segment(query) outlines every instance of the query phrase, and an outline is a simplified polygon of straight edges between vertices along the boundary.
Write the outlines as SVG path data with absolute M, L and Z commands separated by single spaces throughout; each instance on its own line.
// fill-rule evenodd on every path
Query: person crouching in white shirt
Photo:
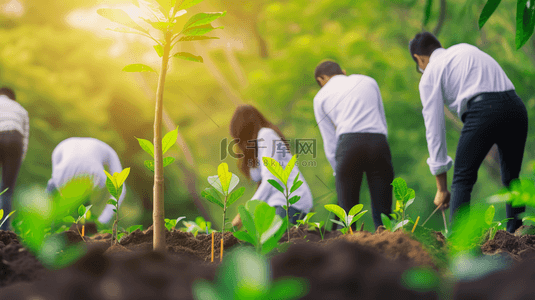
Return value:
M 359 195 L 363 173 L 366 172 L 371 198 L 371 205 L 374 224 L 376 228 L 382 224 L 381 214 L 390 215 L 392 208 L 392 183 L 394 175 L 391 159 L 391 154 L 387 139 L 387 127 L 385 114 L 379 87 L 373 78 L 364 75 L 354 74 L 347 77 L 345 71 L 335 62 L 327 60 L 322 62 L 316 67 L 314 77 L 321 88 L 314 99 L 313 104 L 316 121 L 323 139 L 325 154 L 334 171 L 338 200 L 338 204 L 347 211 L 359 202 Z
M 434 204 L 444 209 L 451 205 L 450 214 L 452 219 L 461 206 L 469 206 L 472 189 L 477 180 L 478 171 L 486 155 L 494 144 L 499 148 L 502 184 L 508 188 L 512 180 L 519 177 L 527 135 L 528 121 L 525 105 L 517 94 L 512 83 L 497 62 L 490 56 L 476 47 L 468 44 L 458 44 L 444 49 L 434 35 L 426 31 L 416 35 L 409 45 L 411 56 L 417 64 L 417 69 L 423 74 L 420 80 L 419 89 L 423 108 L 422 112 L 425 122 L 427 143 L 430 156 L 427 161 L 432 174 L 436 176 L 437 188 Z M 464 124 L 457 147 L 452 186 L 451 201 L 447 185 L 447 171 L 451 168 L 453 160 L 447 154 L 444 110 L 444 105 L 457 114 Z M 525 207 L 514 208 L 507 203 L 506 208 L 507 218 L 513 218 L 507 222 L 507 232 L 513 232 L 523 224 L 518 218 L 518 214 L 525 211 Z
M 242 105 L 237 108 L 232 118 L 230 125 L 230 134 L 235 140 L 241 152 L 237 161 L 238 167 L 242 174 L 248 179 L 258 182 L 258 187 L 252 199 L 264 201 L 269 205 L 276 208 L 276 213 L 282 218 L 286 217 L 286 210 L 282 207 L 286 205 L 286 199 L 283 194 L 268 182 L 270 178 L 280 183 L 276 178 L 267 168 L 262 161 L 262 157 L 271 157 L 285 168 L 292 157 L 289 145 L 279 128 L 266 119 L 256 108 L 250 105 Z M 289 207 L 289 215 L 290 223 L 295 224 L 298 219 L 302 219 L 313 207 L 313 202 L 311 192 L 307 183 L 296 162 L 288 180 L 290 186 L 299 172 L 299 178 L 303 183 L 291 196 L 297 195 L 301 197 L 299 201 Z M 239 213 L 232 222 L 232 226 L 241 226 L 241 221 Z

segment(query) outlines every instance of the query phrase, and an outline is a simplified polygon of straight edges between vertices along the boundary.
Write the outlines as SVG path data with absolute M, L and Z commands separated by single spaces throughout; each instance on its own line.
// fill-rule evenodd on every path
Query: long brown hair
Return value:
M 235 111 L 230 124 L 230 135 L 235 139 L 239 139 L 237 144 L 243 155 L 237 162 L 238 167 L 245 176 L 250 180 L 249 162 L 253 162 L 253 166 L 257 167 L 255 154 L 258 154 L 258 144 L 251 142 L 257 139 L 259 130 L 264 127 L 273 129 L 282 140 L 286 140 L 279 128 L 266 119 L 253 105 L 240 105 Z M 288 150 L 290 149 L 288 142 L 284 141 Z M 248 141 L 250 142 L 248 147 Z

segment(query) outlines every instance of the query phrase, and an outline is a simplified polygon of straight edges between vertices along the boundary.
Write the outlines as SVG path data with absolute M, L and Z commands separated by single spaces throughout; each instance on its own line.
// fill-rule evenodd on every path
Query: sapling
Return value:
M 223 216 L 221 234 L 221 246 L 223 250 L 223 236 L 225 231 L 226 219 L 226 209 L 243 195 L 245 188 L 243 187 L 239 188 L 233 192 L 232 192 L 239 182 L 239 178 L 234 174 L 228 171 L 228 165 L 225 163 L 221 163 L 218 167 L 218 175 L 210 176 L 208 177 L 208 181 L 212 188 L 207 188 L 200 194 L 209 201 L 219 206 L 223 209 Z M 223 199 L 220 197 L 223 196 Z
M 106 182 L 106 186 L 108 190 L 113 198 L 108 200 L 107 204 L 111 204 L 115 207 L 113 210 L 115 213 L 115 219 L 112 228 L 112 245 L 115 240 L 115 245 L 118 240 L 118 234 L 117 229 L 119 219 L 119 215 L 118 210 L 119 204 L 118 200 L 122 192 L 123 188 L 123 184 L 127 178 L 130 172 L 130 168 L 126 168 L 119 173 L 115 172 L 113 176 L 104 170 L 107 177 Z
M 72 223 L 76 225 L 76 228 L 81 238 L 85 241 L 84 236 L 84 234 L 79 230 L 78 225 L 79 222 L 84 221 L 88 213 L 92 206 L 93 205 L 85 206 L 83 204 L 78 207 L 77 214 L 78 212 L 78 217 L 75 221 L 74 217 L 70 216 L 63 218 L 63 221 L 67 223 Z
M 180 220 L 187 218 L 185 216 L 181 216 L 176 219 L 170 219 L 166 218 L 164 219 L 165 223 L 165 227 L 170 231 L 173 231 Z
M 324 223 L 323 221 L 317 222 L 310 222 L 311 217 L 317 213 L 314 212 L 310 212 L 301 220 L 297 220 L 296 223 L 297 223 L 296 226 L 304 225 L 305 226 L 309 229 L 307 230 L 313 230 L 318 229 L 319 232 L 321 236 L 322 241 L 323 239 L 323 234 L 321 230 L 322 226 L 323 228 Z
M 299 180 L 299 172 L 297 173 L 290 189 L 288 187 L 288 180 L 293 169 L 296 163 L 297 157 L 296 155 L 293 155 L 284 170 L 281 165 L 274 159 L 270 157 L 263 157 L 262 159 L 264 164 L 269 171 L 278 179 L 284 184 L 284 188 L 275 180 L 271 179 L 267 179 L 269 183 L 283 194 L 286 199 L 286 203 L 283 207 L 286 211 L 288 241 L 289 244 L 290 240 L 290 236 L 289 227 L 290 223 L 289 214 L 289 210 L 290 206 L 296 203 L 300 200 L 300 196 L 296 195 L 290 198 L 290 195 L 296 191 L 302 184 L 303 182 Z
M 127 27 L 123 27 L 111 30 L 127 33 L 139 34 L 148 38 L 155 42 L 154 48 L 157 54 L 161 59 L 161 68 L 158 78 L 155 106 L 154 133 L 154 170 L 153 209 L 153 223 L 154 233 L 153 244 L 154 250 L 165 251 L 165 243 L 164 210 L 163 191 L 164 184 L 163 175 L 163 169 L 161 129 L 163 105 L 164 86 L 170 58 L 174 57 L 192 62 L 203 62 L 202 57 L 186 52 L 179 52 L 171 53 L 175 45 L 180 42 L 187 42 L 212 39 L 218 38 L 204 35 L 220 27 L 213 27 L 210 23 L 223 16 L 227 12 L 199 13 L 193 16 L 180 28 L 179 18 L 186 13 L 187 9 L 203 1 L 201 0 L 166 0 L 146 1 L 130 0 L 137 8 L 142 4 L 150 14 L 147 18 L 140 18 L 159 33 L 157 37 L 153 36 L 150 31 L 136 23 L 127 13 L 120 9 L 103 8 L 96 10 L 98 14 L 114 22 Z M 148 66 L 143 64 L 131 64 L 122 69 L 127 72 L 157 72 Z
M 407 186 L 406 182 L 401 178 L 395 178 L 392 183 L 394 193 L 396 200 L 396 207 L 393 214 L 390 214 L 392 221 L 386 214 L 381 214 L 383 225 L 386 229 L 393 232 L 406 225 L 410 221 L 408 217 L 406 220 L 406 209 L 414 202 L 415 196 L 415 191 Z
M 328 204 L 324 206 L 326 210 L 332 212 L 339 217 L 340 221 L 335 220 L 331 219 L 332 222 L 345 227 L 339 230 L 345 234 L 352 233 L 351 225 L 360 219 L 368 210 L 362 211 L 363 206 L 362 204 L 358 204 L 354 206 L 350 209 L 348 213 L 341 207 L 337 205 L 333 204 Z
M 495 208 L 494 205 L 490 205 L 488 209 L 485 212 L 485 222 L 490 226 L 489 230 L 488 228 L 489 240 L 493 240 L 498 230 L 501 226 L 503 229 L 503 224 L 509 220 L 511 218 L 507 218 L 500 221 L 494 221 L 495 212 Z
M 196 238 L 196 236 L 199 232 L 203 232 L 207 234 L 209 234 L 216 231 L 211 228 L 211 222 L 205 220 L 202 216 L 198 216 L 195 220 L 196 221 L 183 221 L 183 223 L 186 227 L 180 229 L 185 232 L 191 232 Z

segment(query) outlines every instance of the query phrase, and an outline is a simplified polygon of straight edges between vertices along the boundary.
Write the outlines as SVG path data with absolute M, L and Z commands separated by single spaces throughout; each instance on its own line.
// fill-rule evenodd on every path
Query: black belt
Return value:
M 492 94 L 499 94 L 511 96 L 516 95 L 516 94 L 515 90 L 508 90 L 510 91 L 496 92 L 482 93 L 477 95 L 470 99 L 467 103 L 475 103 L 488 98 L 486 97 Z

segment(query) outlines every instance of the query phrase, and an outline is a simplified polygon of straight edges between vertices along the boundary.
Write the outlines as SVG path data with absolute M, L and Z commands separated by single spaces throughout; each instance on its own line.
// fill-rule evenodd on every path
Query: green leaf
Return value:
M 487 0 L 487 2 L 484 7 L 481 13 L 478 24 L 479 24 L 479 29 L 481 29 L 490 17 L 495 11 L 499 4 L 500 4 L 501 0 Z
M 290 190 L 290 194 L 291 194 L 297 190 L 302 184 L 304 182 L 300 181 L 296 182 L 298 183 L 293 184 Z
M 254 246 L 256 245 L 254 238 L 251 237 L 247 232 L 243 231 L 237 231 L 232 234 L 236 237 L 236 238 L 242 241 L 248 242 Z
M 4 214 L 4 210 L 2 209 L 0 209 L 0 221 L 2 219 Z
M 348 215 L 355 215 L 362 210 L 363 206 L 363 204 L 358 204 L 354 206 L 353 206 L 348 213 Z
M 244 194 L 245 188 L 243 187 L 240 188 L 230 194 L 228 199 L 227 202 L 227 207 L 231 205 Z
M 203 1 L 204 0 L 183 0 L 182 2 L 175 11 L 179 11 L 185 9 L 186 9 L 195 5 Z M 177 4 L 180 2 L 177 0 Z
M 407 185 L 405 181 L 401 178 L 395 178 L 391 185 L 393 186 L 395 198 L 400 201 L 403 201 L 404 198 L 407 193 Z
M 117 199 L 118 198 L 117 193 L 117 188 L 114 182 L 111 181 L 109 177 L 106 180 L 106 186 L 110 194 Z
M 129 72 L 155 72 L 152 68 L 146 65 L 142 64 L 132 64 L 125 66 L 122 70 L 122 71 Z
M 186 23 L 183 28 L 183 31 L 189 28 L 197 26 L 205 25 L 210 23 L 226 14 L 226 11 L 222 12 L 204 13 L 199 13 L 191 17 Z
M 262 161 L 263 161 L 265 167 L 277 178 L 278 178 L 285 186 L 287 182 L 283 179 L 284 174 L 284 170 L 281 165 L 277 161 L 270 157 L 262 157 Z
M 516 38 L 515 40 L 517 49 L 520 49 L 527 41 L 533 33 L 534 27 L 535 26 L 533 13 L 534 11 L 534 5 L 528 8 L 527 5 L 528 0 L 518 0 L 517 5 L 516 30 Z
M 109 199 L 107 202 L 107 204 L 110 204 L 114 206 L 117 206 L 117 201 L 113 199 Z
M 114 187 L 117 188 L 116 181 L 114 177 L 105 170 L 104 171 L 104 172 L 109 180 L 110 180 Z
M 230 194 L 232 192 L 239 182 L 239 180 L 238 176 L 232 173 L 231 179 L 229 185 L 228 193 Z
M 154 145 L 149 141 L 145 139 L 137 138 L 139 144 L 142 149 L 154 158 Z
M 268 182 L 274 187 L 282 193 L 284 194 L 284 189 L 276 180 L 272 179 L 268 179 Z
M 286 218 L 282 218 L 282 224 L 274 235 L 263 243 L 262 248 L 261 254 L 264 255 L 268 254 L 270 252 L 280 244 L 278 243 L 286 231 L 287 226 L 288 228 L 288 223 Z M 280 217 L 276 216 L 275 218 L 279 220 L 280 220 Z
M 4 194 L 9 188 L 5 188 L 1 193 L 0 191 L 0 195 Z
M 118 23 L 131 28 L 134 29 L 147 33 L 147 30 L 146 30 L 133 21 L 128 14 L 120 9 L 102 8 L 97 10 L 97 13 L 102 16 L 112 21 L 113 22 Z
M 124 182 L 127 178 L 130 172 L 130 168 L 129 167 L 124 169 L 117 175 L 116 180 L 117 186 L 120 187 L 122 186 Z
M 433 1 L 431 0 L 426 0 L 426 3 L 424 11 L 424 15 L 423 26 L 425 27 L 428 23 L 431 16 L 432 7 Z
M 297 155 L 293 155 L 292 157 L 286 166 L 284 170 L 283 175 L 285 180 L 283 182 L 286 184 L 292 171 L 296 164 L 297 159 Z
M 222 208 L 224 208 L 224 205 L 219 195 L 215 189 L 213 188 L 207 188 L 201 192 L 201 196 L 205 198 L 209 201 L 220 206 Z
M 172 56 L 174 57 L 189 61 L 198 62 L 203 63 L 203 59 L 201 56 L 197 56 L 190 53 L 184 52 L 179 52 Z
M 283 278 L 285 279 L 280 279 L 275 282 L 273 282 L 265 299 L 272 299 L 285 300 L 300 299 L 306 295 L 307 295 L 309 288 L 306 279 L 302 278 Z
M 254 224 L 253 218 L 249 212 L 245 209 L 245 205 L 244 207 L 243 205 L 238 208 L 241 220 L 243 225 L 251 237 L 254 237 L 255 243 L 254 243 L 256 246 L 256 241 L 259 241 L 258 240 L 255 223 Z
M 353 216 L 351 221 L 348 223 L 350 223 L 349 226 L 360 219 L 367 211 L 366 209 L 365 211 L 363 211 Z
M 405 210 L 414 202 L 415 198 L 411 198 L 413 199 L 408 200 L 405 205 L 404 207 L 404 211 Z
M 163 167 L 165 167 L 170 164 L 174 162 L 175 160 L 175 158 L 173 157 L 165 157 L 163 160 Z
M 77 211 L 79 216 L 83 216 L 83 215 L 85 212 L 85 207 L 83 204 L 78 207 L 78 211 Z
M 343 222 L 333 219 L 331 219 L 331 222 L 335 223 L 344 227 L 346 227 L 346 226 Z
M 162 57 L 163 55 L 163 53 L 164 51 L 162 46 L 158 44 L 159 45 L 155 45 L 153 46 L 159 57 Z
M 144 226 L 140 225 L 134 225 L 129 227 L 125 230 L 129 233 L 131 233 L 139 229 L 140 230 L 142 230 L 142 227 Z
M 389 217 L 383 213 L 381 215 L 382 222 L 385 228 L 389 230 L 391 230 L 392 226 L 391 228 L 391 221 Z
M 299 181 L 300 182 L 299 178 L 300 172 L 298 172 L 294 179 L 293 184 L 292 182 L 292 186 L 296 185 Z
M 232 175 L 232 173 L 228 171 L 228 164 L 226 163 L 221 163 L 218 167 L 218 177 L 221 184 L 222 189 L 224 196 L 228 195 L 228 192 Z
M 347 216 L 343 208 L 337 205 L 333 204 L 326 204 L 328 205 L 324 205 L 325 209 L 337 215 L 341 221 L 345 222 L 347 220 Z
M 254 220 L 256 231 L 259 236 L 262 236 L 263 233 L 269 229 L 271 225 L 276 214 L 276 208 L 269 206 L 267 203 L 263 202 L 259 204 L 255 207 L 254 214 Z M 261 243 L 263 242 L 261 239 Z
M 403 201 L 404 201 L 405 204 L 408 200 L 412 199 L 415 199 L 415 192 L 412 188 L 408 188 L 407 191 L 406 195 L 405 196 Z
M 271 221 L 268 225 L 260 235 L 260 240 L 261 244 L 264 244 L 273 237 L 277 235 L 277 234 L 281 228 L 282 225 L 284 224 L 282 219 L 277 215 L 273 215 L 269 217 L 271 217 Z M 286 230 L 286 227 L 283 227 L 282 231 Z M 288 220 L 285 217 L 284 220 Z
M 488 225 L 491 225 L 493 221 L 495 213 L 495 209 L 494 205 L 490 205 L 488 209 L 485 212 L 485 217 L 484 215 L 485 221 Z
M 219 39 L 219 37 L 215 37 L 201 36 L 184 36 L 179 39 L 179 42 L 192 41 L 202 40 L 215 39 Z
M 149 170 L 153 172 L 154 172 L 155 168 L 154 167 L 154 161 L 150 160 L 145 160 L 144 163 L 145 167 Z
M 218 27 L 213 27 L 210 23 L 206 25 L 198 26 L 189 28 L 183 31 L 182 30 L 182 35 L 187 36 L 200 36 L 210 32 L 216 29 L 221 29 L 225 28 L 222 26 Z
M 176 142 L 178 137 L 178 125 L 177 128 L 167 133 L 162 140 L 162 154 L 166 153 Z
M 173 7 L 172 2 L 172 0 L 156 0 L 156 1 L 160 6 L 160 10 L 164 16 L 168 16 L 172 7 Z
M 402 221 L 397 224 L 396 225 L 392 230 L 392 232 L 393 232 L 406 225 L 409 221 L 410 220 L 404 220 Z
M 76 222 L 74 218 L 71 216 L 67 216 L 63 218 L 63 222 L 70 223 L 74 223 Z
M 224 192 L 218 175 L 212 175 L 214 176 L 209 176 L 207 179 L 209 184 L 216 189 L 219 193 L 224 195 Z
M 289 203 L 292 205 L 296 203 L 300 200 L 301 196 L 295 195 L 297 196 L 294 196 L 289 199 Z

